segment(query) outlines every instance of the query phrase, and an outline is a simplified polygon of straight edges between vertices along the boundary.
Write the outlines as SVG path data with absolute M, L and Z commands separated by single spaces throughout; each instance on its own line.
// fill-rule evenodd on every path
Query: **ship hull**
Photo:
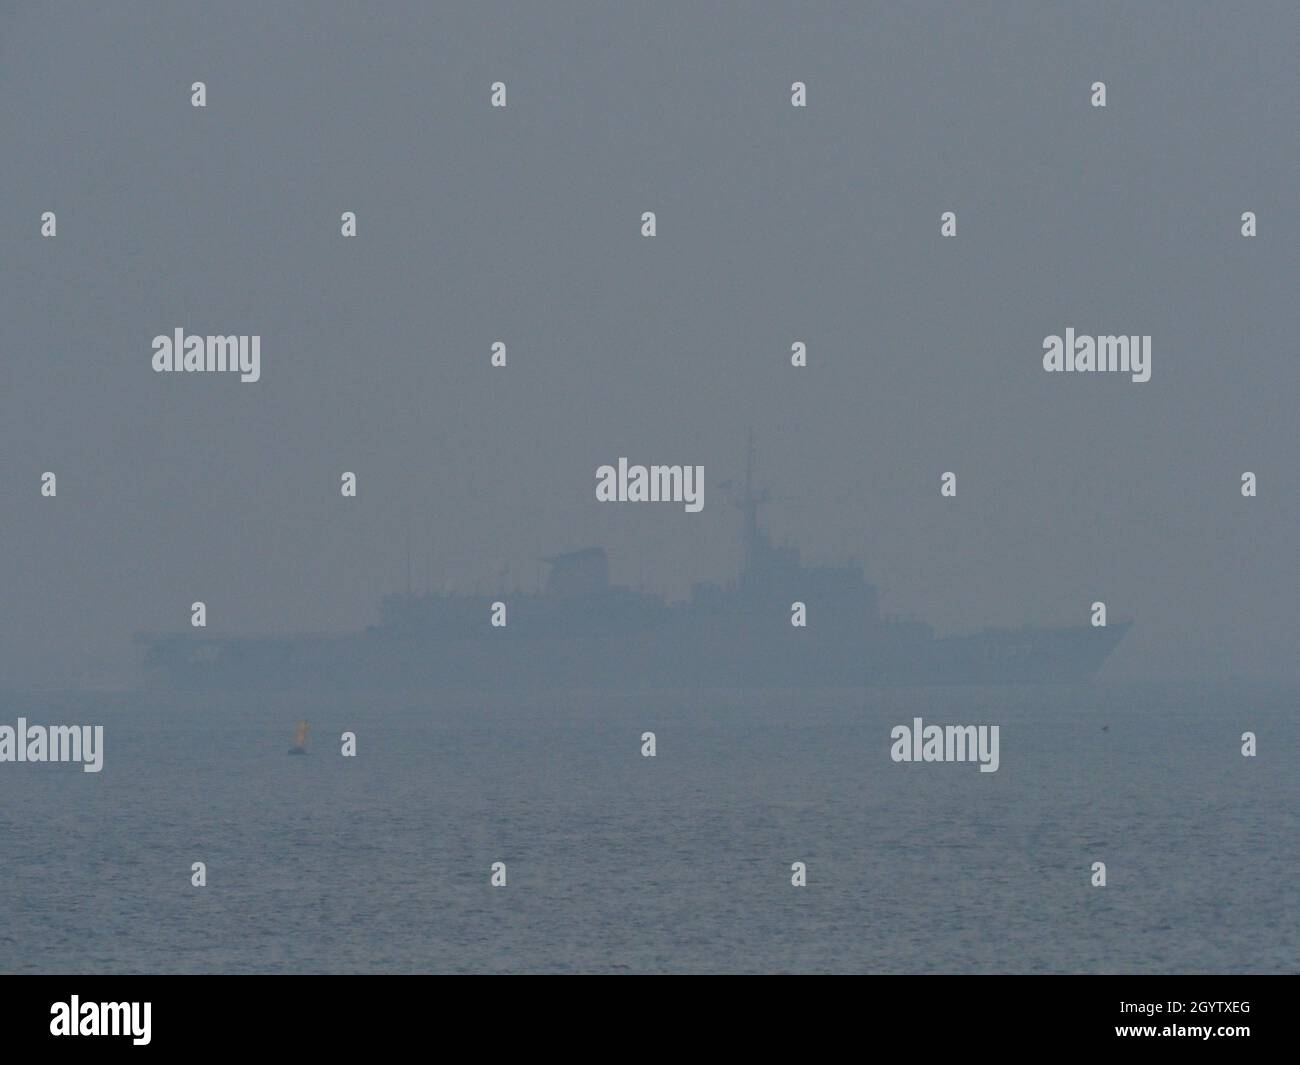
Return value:
M 149 674 L 171 687 L 188 689 L 253 690 L 412 690 L 447 688 L 509 689 L 778 688 L 908 685 L 1077 683 L 1091 679 L 1126 632 L 1127 622 L 1105 627 L 1028 628 L 943 637 L 883 626 L 866 639 L 785 626 L 784 631 L 746 626 L 684 625 L 675 630 L 569 636 L 490 631 L 482 635 L 438 640 L 376 629 L 345 636 L 227 637 L 183 633 L 146 638 Z

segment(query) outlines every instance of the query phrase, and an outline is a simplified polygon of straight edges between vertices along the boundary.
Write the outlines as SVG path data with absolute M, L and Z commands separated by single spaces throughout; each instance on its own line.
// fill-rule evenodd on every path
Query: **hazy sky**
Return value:
M 1137 621 L 1105 675 L 1296 674 L 1300 631 L 1297 247 L 1297 26 L 1294 3 L 1212 4 L 376 4 L 7 4 L 0 16 L 0 490 L 0 685 L 68 686 L 131 682 L 136 630 L 186 627 L 192 600 L 207 601 L 210 631 L 350 629 L 375 621 L 378 594 L 404 583 L 407 528 L 415 540 L 415 575 L 469 587 L 506 565 L 531 586 L 540 554 L 603 543 L 617 579 L 686 596 L 691 582 L 735 574 L 739 517 L 716 485 L 739 472 L 747 426 L 757 434 L 761 475 L 777 497 L 767 523 L 816 562 L 860 558 L 891 612 L 916 614 L 946 631 L 1025 622 L 1085 623 L 1093 600 Z M 196 333 L 261 334 L 262 381 L 151 372 L 151 338 L 179 326 Z M 595 468 L 626 454 L 632 461 L 705 465 L 705 510 L 596 503 Z M 1151 334 L 1153 379 L 1043 373 L 1042 338 L 1072 326 L 1080 333 Z M 358 499 L 339 497 L 341 471 L 359 474 Z M 788 365 L 793 340 L 809 344 L 808 369 Z M 509 345 L 508 369 L 487 365 L 496 339 Z M 340 237 L 339 214 L 357 212 L 359 237 Z M 790 107 L 792 81 L 808 83 L 808 109 Z M 494 80 L 508 84 L 508 108 L 488 107 Z M 939 237 L 942 211 L 958 213 L 958 237 Z M 957 499 L 939 497 L 944 470 L 958 473 Z M 1259 475 L 1259 498 L 1240 497 L 1244 470 Z M 1242 211 L 1257 212 L 1259 236 L 1239 236 Z M 58 212 L 58 238 L 39 236 L 45 210 Z M 1107 82 L 1108 107 L 1088 105 L 1093 81 Z M 44 470 L 58 474 L 57 499 L 39 496 Z M 189 105 L 194 80 L 207 82 L 208 108 Z M 658 237 L 639 236 L 644 210 L 657 212 Z

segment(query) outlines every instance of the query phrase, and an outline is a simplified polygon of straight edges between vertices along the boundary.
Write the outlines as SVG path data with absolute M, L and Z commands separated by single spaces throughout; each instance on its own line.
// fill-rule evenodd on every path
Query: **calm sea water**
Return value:
M 0 723 L 104 724 L 105 770 L 95 776 L 74 765 L 0 764 L 0 970 L 7 972 L 847 971 L 886 972 L 1293 972 L 1300 968 L 1300 689 L 1230 685 L 804 692 L 293 697 L 144 694 L 11 694 L 0 697 Z M 1001 769 L 982 775 L 973 764 L 893 764 L 888 731 L 916 716 L 935 724 L 1000 724 Z M 288 756 L 297 718 L 311 721 L 310 754 Z M 340 758 L 339 733 L 357 732 L 358 757 Z M 507 887 L 489 887 L 490 863 L 507 862 Z M 1258 733 L 1259 757 L 1242 758 L 1240 734 Z M 657 733 L 658 757 L 640 756 L 642 731 Z M 808 887 L 791 887 L 791 862 L 807 863 Z M 1090 886 L 1091 862 L 1107 863 L 1108 886 Z M 191 887 L 192 862 L 207 863 L 208 887 Z

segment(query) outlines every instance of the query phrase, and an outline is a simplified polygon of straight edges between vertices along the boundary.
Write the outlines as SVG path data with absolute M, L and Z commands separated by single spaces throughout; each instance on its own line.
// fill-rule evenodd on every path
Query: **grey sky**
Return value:
M 746 427 L 757 433 L 761 475 L 777 496 L 768 525 L 814 560 L 861 559 L 893 612 L 918 614 L 945 631 L 1027 622 L 1084 622 L 1093 599 L 1137 621 L 1105 675 L 1296 674 L 1300 627 L 1296 214 L 1298 85 L 1295 5 L 539 4 L 392 5 L 156 4 L 9 6 L 0 14 L 0 532 L 4 536 L 0 666 L 6 686 L 130 683 L 135 630 L 184 627 L 192 600 L 206 600 L 212 630 L 350 629 L 374 621 L 377 595 L 402 584 L 409 525 L 417 574 L 469 586 L 506 564 L 531 586 L 539 555 L 596 543 L 609 548 L 615 578 L 686 596 L 690 581 L 730 576 L 738 565 L 737 517 L 716 485 L 739 471 Z M 151 338 L 175 329 L 262 335 L 261 382 L 150 372 Z M 618 459 L 705 465 L 705 511 L 597 504 L 595 468 Z M 1041 339 L 1065 329 L 1153 335 L 1153 380 L 1043 373 Z M 359 499 L 339 498 L 341 471 L 358 472 Z M 792 340 L 808 342 L 808 369 L 788 366 Z M 358 212 L 359 238 L 339 237 L 341 211 Z M 508 83 L 508 109 L 488 108 L 492 81 Z M 509 345 L 508 370 L 486 363 L 495 339 Z M 809 108 L 790 108 L 791 81 L 808 83 Z M 957 211 L 957 239 L 939 238 L 939 214 Z M 958 473 L 958 499 L 939 498 L 942 471 Z M 1258 212 L 1259 237 L 1239 236 L 1241 211 Z M 58 499 L 40 498 L 42 471 L 58 473 Z M 1239 495 L 1243 470 L 1259 474 L 1259 498 Z M 1088 106 L 1092 81 L 1108 84 L 1108 108 Z M 639 237 L 643 210 L 657 211 L 659 236 Z M 208 108 L 190 107 L 192 81 L 208 83 Z M 57 239 L 38 234 L 44 210 L 58 212 Z

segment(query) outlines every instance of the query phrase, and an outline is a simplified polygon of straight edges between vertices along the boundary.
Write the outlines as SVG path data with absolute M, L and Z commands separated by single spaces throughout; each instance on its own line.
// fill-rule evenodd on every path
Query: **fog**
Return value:
M 407 583 L 418 586 L 536 585 L 542 555 L 603 544 L 616 581 L 686 597 L 693 581 L 726 579 L 738 570 L 740 517 L 722 485 L 742 472 L 746 433 L 753 429 L 768 528 L 814 561 L 860 560 L 891 612 L 917 615 L 944 632 L 1023 623 L 1084 624 L 1094 600 L 1135 623 L 1103 677 L 1296 676 L 1300 637 L 1297 444 L 1296 36 L 1293 4 L 1046 5 L 662 4 L 285 5 L 9 5 L 0 18 L 0 535 L 0 685 L 51 688 L 136 684 L 135 632 L 186 628 L 196 599 L 216 632 L 352 630 L 375 622 L 378 597 Z M 619 460 L 704 466 L 704 509 L 597 502 L 596 469 Z M 193 334 L 260 335 L 260 376 L 154 373 L 151 341 L 180 327 Z M 1151 376 L 1044 373 L 1043 339 L 1065 332 L 1151 335 Z M 507 84 L 508 107 L 489 107 L 492 82 Z M 791 107 L 792 82 L 807 82 L 808 107 Z M 357 498 L 340 496 L 342 472 L 357 473 Z M 340 236 L 342 212 L 356 212 L 358 236 Z M 1241 236 L 1242 212 L 1257 213 L 1258 237 Z M 940 237 L 943 211 L 957 213 L 957 236 Z M 957 473 L 957 497 L 940 497 L 943 472 Z M 1241 496 L 1242 472 L 1258 475 L 1258 497 Z M 793 342 L 807 343 L 808 367 L 791 367 Z M 1107 107 L 1089 105 L 1094 81 L 1107 83 Z M 41 237 L 43 211 L 57 213 L 57 237 Z M 207 107 L 191 107 L 192 82 L 206 82 Z M 507 367 L 488 364 L 496 340 L 508 345 Z M 41 496 L 43 472 L 57 474 L 57 497 Z M 644 211 L 656 212 L 657 236 L 640 235 Z

